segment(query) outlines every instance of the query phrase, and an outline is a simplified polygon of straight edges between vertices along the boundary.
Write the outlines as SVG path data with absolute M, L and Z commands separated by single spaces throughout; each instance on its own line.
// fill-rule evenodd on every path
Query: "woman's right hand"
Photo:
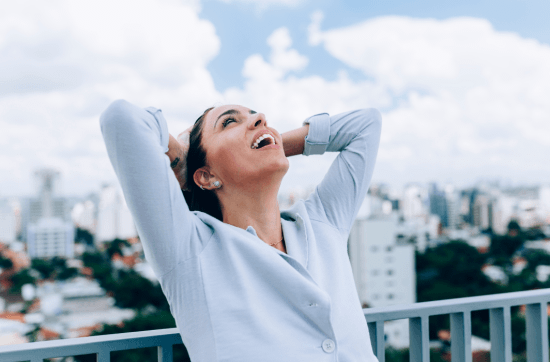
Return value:
M 186 163 L 189 146 L 189 137 L 192 126 L 187 129 L 178 135 L 177 139 L 170 135 L 167 155 L 169 156 L 171 164 L 172 169 L 180 185 L 180 188 L 184 191 L 188 190 L 187 183 L 187 167 Z

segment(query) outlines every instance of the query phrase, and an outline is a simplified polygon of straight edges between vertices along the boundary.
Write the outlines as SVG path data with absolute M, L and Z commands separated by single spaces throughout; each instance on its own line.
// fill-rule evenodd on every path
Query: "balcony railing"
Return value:
M 451 352 L 452 362 L 472 362 L 471 339 L 471 311 L 490 310 L 491 361 L 500 362 L 512 362 L 511 337 L 511 306 L 526 305 L 526 326 L 527 358 L 529 362 L 549 361 L 547 305 L 550 301 L 550 289 L 428 302 L 381 308 L 364 309 L 364 313 L 369 327 L 372 347 L 380 362 L 385 362 L 384 321 L 408 319 L 410 336 L 410 361 L 419 362 L 429 362 L 429 317 L 437 315 L 450 315 L 451 327 Z M 97 362 L 110 362 L 110 352 L 151 347 L 158 347 L 158 362 L 173 362 L 172 346 L 183 342 L 176 328 L 90 337 L 23 344 L 0 347 L 0 361 L 5 362 L 27 361 L 34 362 L 41 362 L 46 358 L 62 357 L 89 354 L 97 354 Z

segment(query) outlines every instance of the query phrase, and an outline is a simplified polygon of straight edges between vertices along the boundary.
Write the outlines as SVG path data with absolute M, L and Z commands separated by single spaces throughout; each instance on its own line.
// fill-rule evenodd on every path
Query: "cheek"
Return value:
M 213 168 L 221 177 L 227 181 L 231 179 L 241 179 L 253 171 L 252 162 L 248 158 L 250 155 L 243 151 L 242 148 L 225 145 L 225 146 L 218 148 L 210 161 Z

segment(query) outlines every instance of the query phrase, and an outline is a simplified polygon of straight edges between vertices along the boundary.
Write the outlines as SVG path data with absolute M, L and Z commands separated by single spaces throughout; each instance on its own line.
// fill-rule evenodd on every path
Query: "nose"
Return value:
M 265 119 L 265 115 L 262 113 L 257 113 L 252 115 L 251 116 L 249 122 L 249 129 L 254 129 L 259 127 L 263 125 L 264 126 L 268 125 Z

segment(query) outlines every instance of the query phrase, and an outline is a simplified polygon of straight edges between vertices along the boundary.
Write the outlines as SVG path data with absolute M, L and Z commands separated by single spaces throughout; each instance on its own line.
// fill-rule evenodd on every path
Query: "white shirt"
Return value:
M 303 155 L 340 152 L 322 181 L 307 199 L 298 201 L 293 207 L 280 213 L 287 255 L 261 241 L 251 226 L 245 230 L 222 222 L 204 213 L 189 210 L 166 156 L 169 136 L 166 122 L 160 110 L 149 108 L 145 110 L 124 101 L 114 101 L 101 116 L 101 128 L 109 156 L 120 182 L 143 244 L 147 260 L 151 263 L 169 303 L 183 341 L 193 362 L 272 362 L 337 361 L 342 362 L 377 361 L 372 351 L 367 324 L 363 314 L 355 286 L 347 250 L 349 232 L 370 183 L 378 150 L 381 130 L 381 116 L 377 110 L 369 109 L 344 113 L 334 116 L 319 114 L 306 120 L 310 125 Z

